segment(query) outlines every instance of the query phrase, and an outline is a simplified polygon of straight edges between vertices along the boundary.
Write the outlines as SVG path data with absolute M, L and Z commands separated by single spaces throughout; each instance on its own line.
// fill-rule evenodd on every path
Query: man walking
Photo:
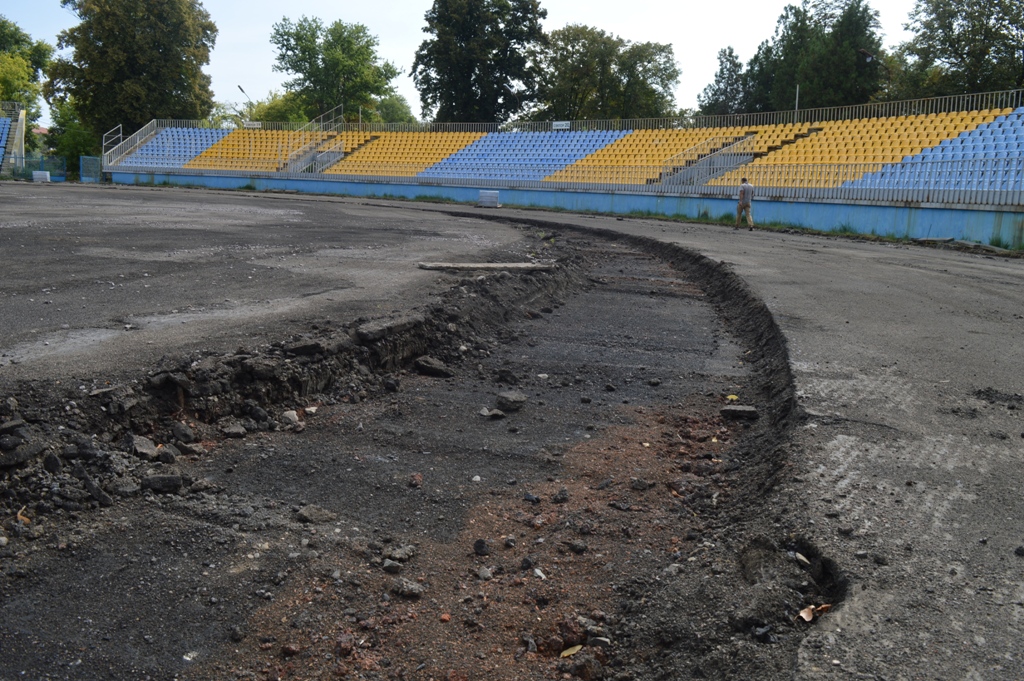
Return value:
M 751 230 L 753 227 L 753 221 L 751 207 L 752 200 L 754 192 L 754 187 L 749 183 L 747 178 L 743 177 L 739 190 L 739 198 L 737 206 L 737 210 L 736 227 L 739 228 L 741 217 L 745 211 L 748 226 Z

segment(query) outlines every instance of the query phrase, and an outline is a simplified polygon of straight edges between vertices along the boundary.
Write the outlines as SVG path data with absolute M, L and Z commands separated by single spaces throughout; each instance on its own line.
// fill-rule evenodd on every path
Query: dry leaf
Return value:
M 809 606 L 799 611 L 799 617 L 803 619 L 804 621 L 809 622 L 813 621 L 815 614 L 815 610 L 814 606 Z
M 31 524 L 31 520 L 26 516 L 22 514 L 28 507 L 24 506 L 16 513 L 16 521 L 27 525 Z
M 815 608 L 815 614 L 820 615 L 827 613 L 831 610 L 832 606 L 831 604 L 824 604 Z
M 562 651 L 560 655 L 561 658 L 569 657 L 576 654 L 582 649 L 583 645 L 576 645 Z
M 729 395 L 725 398 L 729 401 L 738 401 L 739 399 L 740 398 L 736 395 Z
M 796 560 L 806 565 L 810 565 L 811 563 L 807 558 L 800 553 L 796 551 L 795 556 Z

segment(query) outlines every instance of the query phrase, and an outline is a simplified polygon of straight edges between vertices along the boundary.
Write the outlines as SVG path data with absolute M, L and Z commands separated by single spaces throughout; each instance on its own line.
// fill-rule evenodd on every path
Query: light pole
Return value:
M 508 84 L 503 84 L 504 89 L 514 96 L 517 102 L 517 114 L 522 108 L 522 106 L 520 98 L 517 92 L 511 89 Z

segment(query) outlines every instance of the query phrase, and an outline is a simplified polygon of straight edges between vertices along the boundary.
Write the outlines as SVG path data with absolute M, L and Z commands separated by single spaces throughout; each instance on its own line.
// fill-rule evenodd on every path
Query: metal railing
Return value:
M 671 158 L 665 163 L 661 178 L 661 183 L 677 185 L 702 185 L 738 167 L 754 160 L 755 143 L 753 134 L 746 136 L 715 136 Z
M 362 183 L 465 187 L 489 189 L 649 194 L 727 199 L 736 199 L 740 172 L 755 185 L 755 201 L 817 201 L 913 204 L 926 203 L 947 205 L 1008 207 L 1024 210 L 1024 158 L 914 162 L 910 164 L 884 164 L 880 163 L 744 166 L 742 170 L 716 178 L 703 185 L 683 185 L 659 181 L 664 166 L 589 166 L 545 176 L 553 179 L 516 177 L 524 169 L 500 164 L 472 175 L 422 176 L 422 165 L 382 164 L 349 170 L 347 174 L 329 173 L 294 173 L 268 171 L 131 168 L 123 172 L 196 176 L 209 175 L 275 179 L 312 179 Z
M 24 110 L 24 106 L 20 102 L 0 101 L 0 116 L 12 119 L 16 119 L 19 117 L 19 113 Z

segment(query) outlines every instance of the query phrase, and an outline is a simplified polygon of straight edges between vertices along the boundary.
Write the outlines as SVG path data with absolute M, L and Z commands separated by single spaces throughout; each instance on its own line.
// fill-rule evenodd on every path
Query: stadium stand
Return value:
M 10 118 L 0 117 L 0 167 L 2 167 L 9 137 L 11 133 L 12 126 L 12 122 Z
M 324 171 L 328 174 L 347 175 L 366 175 L 404 177 L 413 177 L 480 139 L 486 133 L 474 132 L 378 132 L 372 134 L 372 139 Z
M 719 186 L 738 185 L 742 177 L 748 177 L 754 185 L 789 187 L 801 186 L 814 188 L 840 186 L 866 173 L 878 171 L 886 164 L 898 163 L 921 154 L 927 149 L 968 132 L 1012 111 L 1008 109 L 846 120 L 811 123 L 808 136 L 758 158 L 743 168 L 729 172 L 708 183 Z M 782 172 L 781 166 L 808 166 L 804 169 L 788 167 Z M 836 166 L 831 170 L 818 167 L 827 165 Z
M 699 155 L 708 153 L 707 142 L 720 139 L 723 146 L 733 140 L 754 136 L 754 143 L 751 150 L 754 154 L 763 154 L 791 143 L 808 133 L 809 124 L 784 124 L 759 127 L 732 127 L 637 130 L 592 153 L 578 162 L 545 178 L 549 182 L 623 183 L 645 184 L 659 181 L 667 166 L 683 166 L 699 160 Z
M 484 180 L 541 180 L 622 138 L 629 131 L 561 131 L 557 132 L 502 132 L 488 134 L 443 160 L 419 173 L 420 177 L 439 178 L 462 178 Z
M 866 173 L 862 178 L 844 183 L 843 187 L 880 188 L 906 188 L 923 185 L 935 188 L 971 187 L 991 191 L 1006 191 L 1021 187 L 1024 180 L 1024 106 L 1008 113 L 999 115 L 989 122 L 984 122 L 973 129 L 928 148 L 898 164 L 889 164 L 874 172 Z
M 325 132 L 249 129 L 237 129 L 224 136 L 183 166 L 190 169 L 209 169 L 263 172 L 277 172 L 285 170 L 292 155 L 308 147 L 316 145 L 326 140 L 329 133 Z
M 180 168 L 228 135 L 232 131 L 225 129 L 197 128 L 165 128 L 131 154 L 121 161 L 120 165 L 129 167 Z

